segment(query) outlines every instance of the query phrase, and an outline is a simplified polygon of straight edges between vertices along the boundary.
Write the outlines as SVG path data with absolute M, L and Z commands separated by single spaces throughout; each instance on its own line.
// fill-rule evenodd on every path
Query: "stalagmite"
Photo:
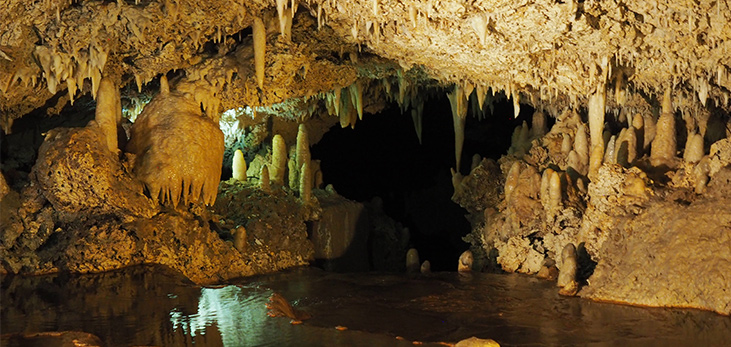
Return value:
M 474 260 L 472 252 L 470 250 L 466 250 L 460 255 L 458 263 L 458 272 L 463 273 L 472 271 L 472 267 Z
M 616 163 L 617 163 L 625 167 L 631 167 L 637 157 L 637 139 L 634 127 L 629 127 L 631 128 L 624 129 L 617 141 L 616 150 Z
M 593 147 L 590 157 L 589 168 L 588 172 L 586 176 L 590 179 L 595 178 L 597 174 L 599 169 L 602 165 L 604 154 L 604 145 L 602 141 Z
M 655 138 L 652 142 L 651 151 L 651 163 L 654 167 L 663 165 L 672 166 L 675 156 L 677 147 L 675 129 L 675 122 L 671 98 L 671 90 L 667 89 L 664 94 L 662 105 L 662 112 L 657 122 Z
M 570 135 L 565 133 L 561 133 L 562 139 L 561 152 L 566 155 L 568 155 L 571 151 L 573 147 L 572 144 Z
M 244 253 L 247 248 L 247 232 L 243 226 L 239 226 L 232 231 L 233 240 L 234 248 L 238 250 L 239 252 Z
M 260 174 L 260 189 L 266 192 L 270 192 L 270 174 L 269 170 L 268 165 L 264 164 L 262 168 Z
M 703 158 L 704 154 L 704 144 L 703 135 L 693 133 L 687 140 L 684 152 L 683 158 L 685 162 L 690 163 L 694 163 L 698 162 Z
M 605 149 L 604 162 L 607 164 L 615 164 L 616 162 L 616 150 L 617 136 L 613 134 L 607 144 L 606 151 Z
M 571 150 L 567 157 L 567 166 L 566 170 L 569 171 L 573 170 L 575 172 L 580 175 L 586 175 L 586 165 L 582 163 L 582 162 L 575 150 Z
M 414 248 L 410 248 L 407 252 L 406 257 L 406 268 L 407 272 L 412 273 L 416 273 L 420 271 L 420 266 L 419 255 L 418 251 Z
M 271 182 L 275 184 L 280 186 L 284 184 L 284 180 L 287 163 L 287 148 L 284 140 L 281 135 L 278 134 L 273 137 L 272 142 L 272 160 L 270 174 Z
M 106 140 L 107 146 L 110 151 L 115 154 L 119 151 L 118 144 L 117 131 L 118 125 L 121 120 L 121 102 L 119 90 L 109 78 L 103 78 L 100 83 L 95 114 L 95 119 L 101 129 Z
M 546 118 L 543 112 L 538 111 L 533 114 L 532 122 L 531 135 L 534 137 L 540 137 L 546 134 Z
M 540 192 L 540 200 L 544 209 L 548 214 L 548 209 L 550 205 L 550 182 L 554 169 L 548 168 L 543 171 L 541 179 Z
M 586 128 L 584 124 L 580 124 L 577 129 L 574 139 L 574 150 L 583 164 L 587 164 L 589 161 L 589 142 L 587 138 L 586 132 Z
M 510 201 L 511 196 L 513 192 L 517 186 L 519 179 L 521 167 L 520 161 L 514 162 L 509 171 L 505 181 L 504 193 L 505 197 L 505 201 Z
M 232 176 L 235 180 L 242 181 L 247 181 L 247 168 L 243 153 L 239 148 L 234 153 L 232 164 Z
M 562 194 L 561 179 L 559 173 L 555 172 L 550 172 L 550 179 L 548 187 L 549 199 L 548 207 L 547 212 L 547 218 L 549 222 L 553 221 L 561 209 L 562 205 Z
M 477 153 L 473 155 L 471 164 L 470 171 L 474 170 L 476 168 L 481 164 L 482 160 L 482 158 L 480 154 Z
M 657 124 L 655 120 L 652 116 L 646 116 L 648 117 L 643 117 L 644 121 L 643 126 L 644 124 L 643 153 L 647 154 L 651 144 L 654 139 L 656 135 L 656 130 Z
M 454 90 L 447 95 L 451 105 L 453 119 L 455 138 L 455 147 L 456 171 L 459 173 L 461 161 L 461 155 L 464 142 L 464 128 L 466 119 L 467 107 L 467 101 L 463 89 L 459 84 L 455 84 Z
M 604 121 L 606 98 L 606 89 L 603 83 L 597 87 L 596 92 L 589 97 L 588 106 L 588 115 L 591 144 L 591 150 L 589 164 L 589 176 L 593 176 L 601 165 L 604 154 L 604 142 L 602 136 L 604 125 Z
M 464 178 L 462 174 L 456 171 L 455 170 L 454 168 L 450 168 L 451 176 L 451 181 L 453 186 L 453 190 L 454 190 L 452 198 L 453 200 L 460 195 L 461 195 L 462 191 L 462 186 L 461 186 L 463 178 Z
M 266 28 L 261 18 L 259 17 L 255 17 L 252 27 L 253 41 L 254 49 L 255 71 L 256 80 L 259 88 L 263 90 L 263 86 L 265 73 L 266 40 Z
M 305 161 L 301 167 L 300 172 L 300 176 L 299 193 L 301 201 L 306 204 L 310 202 L 311 198 L 312 186 L 312 178 L 311 165 L 310 161 Z
M 632 126 L 634 130 L 637 142 L 636 153 L 637 153 L 637 157 L 641 157 L 644 153 L 644 149 L 645 147 L 644 142 L 645 136 L 644 121 L 644 117 L 640 114 L 636 114 L 632 119 Z
M 526 121 L 523 121 L 520 132 L 518 138 L 518 142 L 519 152 L 523 153 L 527 152 L 528 148 L 530 144 L 529 140 L 530 136 L 530 130 L 528 126 Z
M 702 194 L 705 190 L 707 184 L 709 180 L 710 164 L 710 160 L 708 156 L 704 156 L 693 169 L 693 175 L 695 182 L 695 194 Z
M 305 163 L 309 163 L 311 159 L 308 132 L 305 124 L 299 124 L 298 131 L 296 139 L 296 152 L 295 163 L 297 168 L 301 168 Z
M 159 83 L 160 81 L 160 93 L 164 95 L 169 93 L 170 91 L 168 80 L 166 76 L 166 75 L 163 74 L 160 78 Z
M 288 173 L 288 184 L 290 189 L 294 191 L 298 191 L 299 187 L 299 176 L 300 172 L 298 171 L 301 169 L 296 166 L 296 150 L 293 145 L 290 149 L 290 154 L 289 159 L 287 163 Z
M 431 266 L 429 261 L 427 260 L 426 260 L 421 264 L 420 271 L 423 274 L 427 274 L 431 273 Z

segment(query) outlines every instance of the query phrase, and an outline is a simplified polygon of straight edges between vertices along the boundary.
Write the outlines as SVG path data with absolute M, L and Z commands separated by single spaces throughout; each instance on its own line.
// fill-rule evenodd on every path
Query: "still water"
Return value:
M 242 279 L 220 287 L 198 287 L 177 275 L 157 267 L 137 267 L 115 272 L 91 275 L 62 275 L 2 278 L 0 326 L 4 345 L 20 345 L 8 334 L 59 331 L 82 331 L 96 335 L 108 346 L 413 346 L 413 342 L 455 342 L 472 336 L 494 339 L 504 346 L 574 345 L 607 346 L 731 346 L 731 318 L 704 311 L 631 307 L 558 296 L 554 283 L 519 275 L 436 273 L 431 275 L 379 274 L 368 273 L 348 274 L 329 273 L 313 268 L 303 268 L 275 274 Z M 292 325 L 287 318 L 266 316 L 265 303 L 273 292 L 280 293 L 298 308 L 314 316 L 300 325 Z M 348 328 L 339 331 L 336 326 Z

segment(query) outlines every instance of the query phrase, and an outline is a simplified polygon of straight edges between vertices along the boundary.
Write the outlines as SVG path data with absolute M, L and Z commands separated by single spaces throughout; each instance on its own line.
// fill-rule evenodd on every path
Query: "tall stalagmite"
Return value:
M 282 136 L 278 134 L 273 137 L 272 142 L 272 163 L 270 172 L 271 178 L 271 182 L 275 184 L 280 186 L 284 184 L 284 180 L 287 163 L 287 149 L 286 144 Z
M 95 114 L 95 120 L 101 128 L 106 141 L 107 146 L 112 153 L 119 153 L 118 142 L 118 126 L 121 120 L 122 114 L 120 94 L 119 90 L 111 80 L 107 78 L 103 78 L 100 83 L 97 98 L 97 102 Z

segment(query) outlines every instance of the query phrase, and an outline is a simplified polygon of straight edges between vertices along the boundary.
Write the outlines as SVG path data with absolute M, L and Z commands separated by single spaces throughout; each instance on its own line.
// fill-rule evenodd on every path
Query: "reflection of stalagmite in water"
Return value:
M 562 260 L 558 280 L 557 285 L 562 288 L 559 292 L 559 294 L 564 295 L 571 296 L 575 295 L 578 290 L 577 275 L 577 270 L 578 266 L 576 250 L 575 246 L 571 242 L 564 247 L 561 256 Z
M 311 315 L 306 312 L 299 310 L 294 309 L 290 303 L 280 294 L 275 292 L 271 296 L 266 306 L 268 310 L 267 314 L 271 317 L 286 317 L 291 319 L 293 324 L 298 324 L 305 320 L 312 318 Z

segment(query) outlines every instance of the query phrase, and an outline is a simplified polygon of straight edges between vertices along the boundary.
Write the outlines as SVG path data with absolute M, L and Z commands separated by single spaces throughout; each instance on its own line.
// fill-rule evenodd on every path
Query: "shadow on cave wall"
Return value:
M 423 144 L 419 144 L 409 112 L 402 114 L 398 106 L 394 104 L 377 114 L 364 115 L 364 119 L 356 124 L 355 129 L 334 126 L 312 149 L 312 158 L 320 160 L 325 184 L 332 184 L 339 194 L 357 201 L 368 201 L 375 197 L 382 198 L 385 213 L 411 230 L 410 245 L 418 250 L 422 261 L 429 260 L 434 271 L 455 271 L 458 257 L 469 246 L 461 239 L 472 230 L 470 224 L 465 217 L 466 211 L 450 200 L 453 193 L 450 170 L 454 165 L 454 135 L 450 104 L 445 93 L 439 93 L 444 96 L 426 101 L 423 122 Z M 464 175 L 469 172 L 472 156 L 476 153 L 484 157 L 496 159 L 507 152 L 514 128 L 525 120 L 529 121 L 534 110 L 526 106 L 522 107 L 518 119 L 513 118 L 513 107 L 510 101 L 503 98 L 493 104 L 494 113 L 479 121 L 468 113 L 461 171 Z

